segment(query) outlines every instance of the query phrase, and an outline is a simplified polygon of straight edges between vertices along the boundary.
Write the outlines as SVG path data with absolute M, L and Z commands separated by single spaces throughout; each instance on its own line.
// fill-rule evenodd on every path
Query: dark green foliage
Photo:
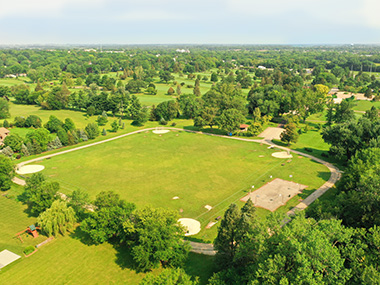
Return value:
M 134 204 L 125 202 L 124 200 L 120 200 L 119 195 L 110 191 L 108 192 L 102 192 L 97 195 L 94 204 L 97 208 L 95 211 L 90 213 L 88 217 L 81 224 L 82 230 L 89 234 L 91 240 L 95 243 L 102 243 L 113 237 L 120 239 L 123 239 L 124 235 L 123 223 L 128 222 L 132 212 L 135 208 Z
M 114 120 L 111 124 L 111 129 L 112 127 L 111 131 L 113 132 L 117 132 L 119 128 L 119 125 L 117 121 L 118 120 Z
M 190 247 L 188 243 L 183 241 L 185 231 L 177 222 L 179 215 L 174 211 L 162 208 L 154 209 L 150 207 L 139 210 L 134 213 L 130 223 L 125 223 L 125 229 L 126 235 L 130 237 L 134 242 L 132 250 L 132 254 L 133 258 L 137 264 L 138 269 L 142 271 L 146 271 L 153 268 L 157 268 L 159 265 L 173 267 L 182 266 L 186 260 Z
M 73 120 L 69 118 L 66 118 L 64 124 L 63 123 L 63 127 L 66 131 L 70 131 L 75 130 L 75 124 Z
M 105 129 L 106 128 L 103 128 L 102 135 L 105 136 L 107 135 L 107 133 Z
M 31 131 L 26 134 L 27 143 L 28 141 L 34 145 L 38 145 L 39 147 L 40 151 L 39 154 L 41 151 L 45 151 L 47 149 L 47 145 L 50 140 L 50 134 L 48 130 L 44 128 L 40 128 Z M 36 152 L 33 152 L 33 154 L 36 154 Z
M 85 128 L 85 130 L 89 139 L 95 139 L 98 135 L 99 137 L 99 129 L 97 124 L 95 123 L 89 123 Z
M 15 172 L 14 169 L 14 165 L 12 161 L 7 157 L 0 155 L 0 189 L 1 191 L 5 191 L 10 189 L 12 183 L 11 180 L 14 176 Z
M 335 111 L 334 120 L 337 123 L 343 123 L 348 122 L 352 120 L 354 120 L 355 116 L 354 115 L 354 111 L 352 110 L 353 104 L 351 101 L 344 100 L 334 108 L 337 110 Z
M 3 142 L 5 146 L 9 146 L 14 152 L 20 152 L 23 144 L 23 139 L 17 134 L 12 134 L 12 133 L 6 137 L 5 138 Z
M 63 128 L 63 122 L 56 117 L 52 115 L 49 117 L 49 121 L 45 124 L 45 128 L 51 132 L 52 133 L 56 133 L 61 129 Z
M 298 139 L 299 136 L 296 129 L 296 125 L 293 123 L 289 123 L 285 125 L 285 131 L 281 133 L 280 138 L 282 139 L 280 140 L 284 142 L 288 145 L 290 145 L 290 143 L 296 143 Z
M 15 117 L 13 125 L 17 127 L 21 128 L 25 127 L 26 123 L 25 125 L 26 120 L 25 117 L 19 116 L 17 117 Z
M 49 208 L 55 200 L 59 199 L 59 195 L 56 193 L 59 191 L 60 187 L 58 182 L 48 182 L 42 174 L 38 173 L 33 175 L 26 180 L 25 192 L 26 200 L 30 207 L 31 213 L 38 214 L 44 211 Z
M 178 100 L 181 111 L 183 116 L 188 119 L 192 119 L 193 118 L 200 112 L 201 108 L 201 99 L 196 97 L 195 95 L 191 95 L 185 94 L 186 95 L 181 95 Z
M 57 133 L 57 135 L 59 139 L 63 146 L 65 146 L 69 145 L 69 139 L 67 131 L 64 129 L 59 129 Z
M 9 122 L 6 120 L 4 120 L 3 125 L 4 128 L 9 128 L 10 126 Z
M 178 102 L 177 102 L 173 100 L 169 100 L 171 101 L 166 101 L 159 104 L 157 106 L 154 110 L 154 114 L 155 120 L 159 120 L 162 118 L 167 121 L 169 121 L 179 116 L 180 108 Z
M 42 126 L 42 122 L 41 118 L 35 115 L 31 115 L 27 117 L 25 121 L 25 127 L 29 127 L 40 128 Z
M 228 132 L 228 133 L 232 133 L 239 129 L 240 125 L 245 121 L 245 117 L 243 115 L 239 110 L 235 109 L 227 109 L 229 110 L 224 110 L 221 115 L 217 118 L 217 124 L 219 128 L 224 130 Z
M 14 153 L 12 149 L 10 149 L 12 148 L 8 146 L 6 147 L 1 150 L 1 154 L 2 154 L 9 158 L 12 158 Z
M 135 119 L 132 123 L 132 125 L 141 126 L 142 126 L 148 121 L 149 117 L 149 112 L 148 108 L 142 108 L 138 114 L 135 118 Z

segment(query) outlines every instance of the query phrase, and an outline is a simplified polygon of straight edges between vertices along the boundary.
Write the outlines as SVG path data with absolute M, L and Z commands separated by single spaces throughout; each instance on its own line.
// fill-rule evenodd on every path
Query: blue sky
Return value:
M 319 44 L 380 43 L 380 18 L 377 14 L 380 9 L 380 0 L 209 0 L 174 1 L 170 0 L 55 0 L 0 0 L 0 44 L 173 44 L 177 43 L 214 44 Z

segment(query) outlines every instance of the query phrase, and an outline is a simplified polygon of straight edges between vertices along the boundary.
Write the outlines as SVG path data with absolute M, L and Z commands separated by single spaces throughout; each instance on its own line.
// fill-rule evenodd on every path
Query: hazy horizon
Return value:
M 0 13 L 0 45 L 98 45 L 102 44 L 125 45 L 157 45 L 161 44 L 174 45 L 198 45 L 202 44 L 213 45 L 313 45 L 373 44 L 380 43 L 380 17 L 376 16 L 380 6 L 380 2 L 373 0 L 337 0 L 333 1 L 291 0 L 286 1 L 276 0 L 259 1 L 255 0 L 194 0 L 190 2 L 167 0 L 156 1 L 150 0 L 133 1 L 109 0 L 57 0 L 53 1 L 39 0 L 32 1 L 22 0 L 2 3 Z

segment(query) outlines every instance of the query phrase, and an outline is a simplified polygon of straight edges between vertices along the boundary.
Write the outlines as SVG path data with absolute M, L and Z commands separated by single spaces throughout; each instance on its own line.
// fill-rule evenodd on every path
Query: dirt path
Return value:
M 332 164 L 308 154 L 304 153 L 274 144 L 270 139 L 263 139 L 261 140 L 227 136 L 182 129 L 178 128 L 166 127 L 164 128 L 177 131 L 183 131 L 187 132 L 219 137 L 229 139 L 266 144 L 290 152 L 309 158 L 326 166 L 330 170 L 331 174 L 330 179 L 287 213 L 288 216 L 294 215 L 298 211 L 304 210 L 327 191 L 341 178 L 341 174 L 338 168 Z M 157 129 L 155 128 L 147 128 L 118 136 L 113 138 L 108 139 L 83 146 L 44 156 L 29 160 L 18 164 L 17 168 L 27 164 L 71 152 L 83 149 L 101 144 L 125 137 L 135 134 Z M 213 247 L 213 244 L 209 244 L 194 242 L 189 242 L 192 247 L 192 252 L 210 255 L 215 255 L 216 252 Z M 12 181 L 17 184 L 24 186 L 26 181 L 15 177 Z M 286 219 L 283 224 L 288 223 L 292 219 Z

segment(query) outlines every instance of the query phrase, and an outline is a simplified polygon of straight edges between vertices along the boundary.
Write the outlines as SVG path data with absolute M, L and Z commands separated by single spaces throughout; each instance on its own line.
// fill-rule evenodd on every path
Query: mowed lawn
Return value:
M 0 284 L 29 284 L 33 283 L 40 284 L 138 284 L 144 277 L 146 273 L 137 273 L 133 268 L 133 263 L 128 248 L 117 246 L 107 243 L 100 245 L 87 245 L 88 238 L 79 229 L 65 237 L 60 236 L 42 247 L 33 255 L 27 258 L 21 253 L 27 245 L 35 245 L 45 240 L 47 237 L 41 235 L 34 240 L 31 235 L 23 235 L 24 243 L 13 237 L 15 233 L 20 231 L 37 220 L 28 216 L 25 212 L 26 207 L 19 202 L 0 196 L 0 224 L 1 228 L 0 241 L 0 251 L 7 249 L 22 256 L 22 258 L 0 270 Z M 200 277 L 201 284 L 205 284 L 213 271 L 213 257 L 204 256 L 191 253 L 185 267 L 186 272 L 191 275 Z M 152 272 L 157 275 L 162 269 L 157 269 Z
M 93 199 L 99 192 L 112 190 L 128 201 L 136 203 L 139 208 L 148 204 L 158 207 L 167 207 L 180 212 L 183 217 L 200 218 L 201 223 L 206 223 L 213 213 L 222 215 L 226 207 L 231 203 L 237 201 L 245 195 L 253 185 L 257 188 L 277 177 L 301 183 L 309 186 L 307 194 L 316 189 L 328 179 L 330 174 L 324 166 L 302 157 L 295 156 L 292 160 L 274 158 L 270 155 L 275 151 L 257 143 L 232 140 L 199 134 L 187 133 L 183 131 L 172 131 L 161 136 L 148 132 L 133 135 L 97 146 L 55 157 L 37 163 L 46 166 L 43 172 L 49 179 L 61 182 L 62 192 L 68 193 L 76 189 L 82 189 L 88 192 Z M 205 204 L 215 208 L 209 212 L 205 209 Z M 173 200 L 176 195 L 179 199 Z

